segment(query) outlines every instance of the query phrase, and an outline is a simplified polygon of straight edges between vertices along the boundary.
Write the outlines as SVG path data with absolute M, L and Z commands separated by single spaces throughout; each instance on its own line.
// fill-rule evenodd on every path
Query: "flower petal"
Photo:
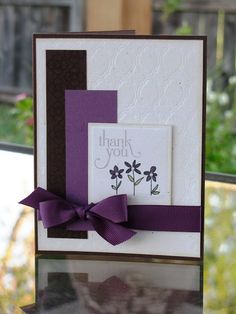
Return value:
M 131 164 L 125 161 L 124 163 L 127 167 L 131 168 Z
M 152 180 L 156 182 L 156 176 L 153 175 Z
M 150 175 L 150 172 L 148 171 L 144 171 L 143 174 L 146 175 Z
M 120 174 L 118 174 L 118 176 L 121 180 L 122 179 L 122 175 Z
M 114 171 L 117 172 L 120 170 L 118 168 L 115 164 L 114 169 Z
M 130 168 L 126 170 L 126 173 L 130 173 L 131 172 L 131 168 Z
M 134 160 L 132 164 L 133 167 L 136 167 L 136 160 Z
M 116 177 L 116 175 L 114 174 L 112 174 L 111 179 L 115 179 Z
M 154 166 L 153 166 L 150 168 L 150 172 L 154 173 L 156 171 L 156 167 Z
M 151 180 L 151 176 L 150 175 L 148 176 L 147 177 L 146 181 L 150 181 Z
M 139 163 L 135 165 L 135 169 L 136 168 L 140 167 L 141 163 Z
M 124 170 L 125 169 L 120 169 L 119 172 L 119 174 L 123 172 Z
M 140 170 L 135 168 L 134 171 L 139 174 L 141 174 L 141 171 Z

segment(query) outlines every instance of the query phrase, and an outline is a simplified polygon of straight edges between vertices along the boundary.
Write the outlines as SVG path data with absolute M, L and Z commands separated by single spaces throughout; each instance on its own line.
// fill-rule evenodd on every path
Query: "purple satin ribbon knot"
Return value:
M 93 203 L 88 204 L 90 205 L 80 206 L 75 208 L 75 210 L 79 218 L 79 219 L 83 220 L 87 220 L 88 219 L 88 215 L 87 214 L 88 210 L 94 206 L 96 205 Z
M 20 202 L 20 203 L 37 209 L 38 220 L 42 221 L 45 228 L 60 226 L 68 230 L 81 231 L 95 230 L 98 234 L 111 244 L 116 245 L 121 243 L 129 239 L 137 233 L 120 224 L 127 222 L 128 220 L 127 195 L 123 194 L 109 197 L 95 204 L 93 203 L 86 205 L 81 205 L 75 204 L 63 199 L 52 193 L 42 188 L 39 187 L 27 197 Z

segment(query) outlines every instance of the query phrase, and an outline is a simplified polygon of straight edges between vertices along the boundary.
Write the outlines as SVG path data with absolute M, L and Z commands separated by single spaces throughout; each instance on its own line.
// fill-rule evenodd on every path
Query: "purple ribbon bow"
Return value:
M 100 236 L 113 245 L 119 244 L 129 239 L 137 233 L 121 225 L 122 223 L 127 222 L 128 218 L 127 199 L 127 195 L 117 195 L 109 197 L 95 204 L 92 203 L 84 206 L 69 202 L 42 188 L 39 187 L 27 197 L 20 202 L 20 203 L 37 209 L 38 220 L 42 220 L 44 227 L 47 228 L 61 226 L 68 230 L 81 231 L 95 230 Z

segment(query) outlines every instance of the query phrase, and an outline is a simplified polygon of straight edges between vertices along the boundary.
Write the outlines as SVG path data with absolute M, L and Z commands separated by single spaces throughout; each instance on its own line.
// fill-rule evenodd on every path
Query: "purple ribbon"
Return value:
M 117 245 L 129 239 L 137 233 L 131 230 L 126 227 L 121 225 L 121 223 L 127 222 L 128 218 L 127 199 L 127 195 L 117 195 L 109 197 L 96 204 L 91 203 L 91 204 L 83 206 L 69 202 L 42 188 L 39 187 L 27 197 L 20 202 L 20 203 L 37 209 L 38 219 L 42 221 L 45 228 L 60 226 L 68 230 L 81 231 L 90 230 L 94 230 L 102 237 L 112 245 Z
M 96 204 L 83 205 L 79 205 L 63 199 L 48 191 L 39 187 L 20 203 L 37 209 L 38 220 L 42 220 L 44 227 L 47 228 L 59 226 L 65 229 L 75 231 L 85 231 L 94 230 L 107 241 L 113 245 L 119 244 L 131 238 L 136 233 L 132 229 L 155 231 L 195 232 L 201 232 L 201 206 L 163 205 L 137 205 L 127 206 L 127 195 L 117 195 L 109 197 Z

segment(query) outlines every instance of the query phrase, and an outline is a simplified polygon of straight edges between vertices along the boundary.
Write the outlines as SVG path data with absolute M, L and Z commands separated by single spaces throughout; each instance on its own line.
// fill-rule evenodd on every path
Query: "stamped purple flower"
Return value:
M 149 171 L 144 171 L 144 175 L 148 176 L 146 177 L 146 181 L 148 181 L 152 180 L 156 182 L 157 173 L 156 172 L 156 167 L 154 166 L 152 166 Z
M 126 165 L 128 169 L 127 168 L 126 173 L 130 173 L 132 170 L 137 173 L 140 174 L 141 174 L 141 172 L 138 168 L 140 167 L 141 163 L 136 163 L 136 160 L 134 160 L 132 164 L 133 165 L 129 164 L 131 163 L 125 162 L 125 166 Z
M 121 185 L 122 181 L 120 180 L 118 183 L 118 178 L 121 179 L 123 178 L 122 174 L 124 171 L 124 169 L 119 169 L 117 165 L 115 165 L 114 168 L 109 170 L 109 171 L 111 175 L 111 179 L 115 179 L 116 180 L 116 184 L 115 185 L 111 185 L 112 189 L 116 191 L 116 195 L 118 194 L 118 190 Z
M 146 180 L 147 182 L 150 181 L 150 195 L 156 195 L 160 194 L 160 191 L 158 191 L 159 184 L 158 184 L 153 187 L 153 182 L 156 182 L 157 177 L 156 168 L 155 166 L 151 166 L 150 170 L 148 171 L 144 171 L 144 175 L 146 176 Z
M 137 163 L 135 159 L 132 163 L 132 164 L 126 161 L 124 163 L 127 168 L 126 173 L 129 175 L 127 175 L 130 182 L 132 182 L 133 186 L 133 196 L 135 196 L 136 188 L 137 185 L 140 184 L 144 177 L 142 177 L 136 180 L 135 175 L 136 174 L 141 174 L 141 171 L 138 169 L 141 165 L 141 163 Z M 130 173 L 132 174 L 129 174 Z
M 113 169 L 114 170 L 110 170 L 111 178 L 112 179 L 116 179 L 114 178 L 119 177 L 121 180 L 122 178 L 121 172 L 122 174 L 124 170 L 125 169 L 120 169 L 115 165 Z

